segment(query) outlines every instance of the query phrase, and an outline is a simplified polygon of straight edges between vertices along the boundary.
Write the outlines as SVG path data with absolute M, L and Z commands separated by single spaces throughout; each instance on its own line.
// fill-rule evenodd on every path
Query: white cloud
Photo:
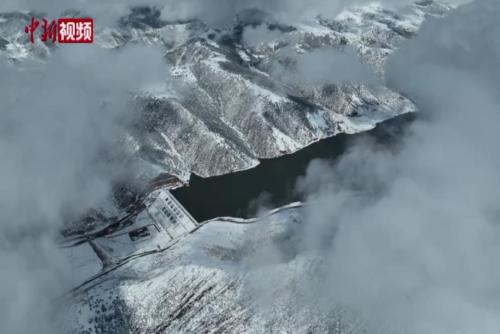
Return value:
M 120 163 L 120 146 L 116 144 L 131 118 L 129 104 L 131 91 L 152 80 L 165 80 L 166 66 L 158 52 L 147 48 L 129 48 L 117 51 L 103 50 L 91 45 L 62 47 L 43 65 L 20 69 L 4 62 L 0 62 L 0 99 L 1 103 L 0 124 L 0 209 L 0 265 L 2 272 L 0 283 L 0 333 L 54 333 L 58 331 L 59 301 L 69 287 L 66 280 L 71 271 L 55 245 L 54 239 L 62 223 L 77 217 L 88 209 L 104 203 L 109 197 L 112 182 L 128 171 L 129 165 L 125 166 Z

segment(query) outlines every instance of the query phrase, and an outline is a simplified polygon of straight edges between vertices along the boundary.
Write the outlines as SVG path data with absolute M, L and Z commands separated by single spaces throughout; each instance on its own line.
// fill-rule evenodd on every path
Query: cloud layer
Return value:
M 4 62 L 0 63 L 0 99 L 1 103 L 0 124 L 0 206 L 0 265 L 3 273 L 0 280 L 0 333 L 56 333 L 59 298 L 69 288 L 66 281 L 71 269 L 55 246 L 54 239 L 63 222 L 75 219 L 87 210 L 104 204 L 109 198 L 112 183 L 129 171 L 120 160 L 120 140 L 131 117 L 130 103 L 132 90 L 140 88 L 142 84 L 165 79 L 166 67 L 157 51 L 146 48 L 129 48 L 114 52 L 87 45 L 80 47 L 66 47 L 56 51 L 46 64 L 24 64 L 22 69 Z
M 500 333 L 498 310 L 500 303 L 500 270 L 497 264 L 500 249 L 500 155 L 498 150 L 500 115 L 500 61 L 499 26 L 500 4 L 496 1 L 484 0 L 465 5 L 442 19 L 432 19 L 425 23 L 415 39 L 407 42 L 388 60 L 386 72 L 389 86 L 412 98 L 420 109 L 420 114 L 403 139 L 402 145 L 396 150 L 383 148 L 367 140 L 351 148 L 343 158 L 336 162 L 316 161 L 311 164 L 306 175 L 298 183 L 297 189 L 304 194 L 311 204 L 305 209 L 305 227 L 295 232 L 294 247 L 302 257 L 316 258 L 315 264 L 295 273 L 301 283 L 293 294 L 306 296 L 297 307 L 297 312 L 308 307 L 319 307 L 328 312 L 340 304 L 363 315 L 371 325 L 405 333 L 447 334 L 456 333 Z M 264 258 L 286 258 L 290 249 L 275 247 Z M 271 268 L 262 276 L 260 286 L 280 275 Z

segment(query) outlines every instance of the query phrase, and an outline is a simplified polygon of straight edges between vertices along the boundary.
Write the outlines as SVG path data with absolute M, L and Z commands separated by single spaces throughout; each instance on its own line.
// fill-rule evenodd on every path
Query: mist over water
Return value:
M 283 206 L 295 201 L 302 201 L 307 194 L 294 191 L 297 178 L 305 173 L 312 159 L 325 159 L 329 160 L 340 159 L 346 151 L 361 140 L 369 140 L 387 148 L 397 146 L 404 131 L 414 119 L 414 114 L 405 114 L 389 120 L 385 121 L 369 132 L 351 135 L 347 134 L 339 134 L 333 137 L 324 139 L 294 153 L 277 158 L 262 160 L 258 166 L 248 170 L 208 178 L 204 178 L 192 175 L 189 182 L 189 186 L 176 189 L 172 191 L 174 195 L 198 222 L 224 216 L 234 217 L 253 218 L 260 212 L 267 211 L 262 207 L 273 208 Z M 214 197 L 213 193 L 226 194 L 232 194 L 222 200 L 218 197 Z

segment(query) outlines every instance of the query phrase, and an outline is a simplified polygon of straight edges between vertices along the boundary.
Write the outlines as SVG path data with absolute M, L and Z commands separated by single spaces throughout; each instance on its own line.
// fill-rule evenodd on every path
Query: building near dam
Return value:
M 156 227 L 164 232 L 164 238 L 172 240 L 183 234 L 191 231 L 197 227 L 197 222 L 189 213 L 175 198 L 168 190 L 156 190 L 149 195 L 144 202 L 146 209 L 136 218 L 136 225 L 148 224 L 152 224 Z M 129 234 L 132 241 L 137 237 L 132 230 Z
M 85 236 L 85 242 L 73 242 L 75 246 L 64 246 L 73 264 L 73 271 L 72 275 L 75 279 L 74 285 L 77 286 L 100 275 L 103 271 L 111 269 L 129 260 L 142 255 L 164 250 L 170 246 L 176 239 L 196 229 L 199 225 L 196 221 L 167 189 L 157 189 L 148 194 L 143 202 L 142 210 L 134 215 L 120 220 L 100 230 Z

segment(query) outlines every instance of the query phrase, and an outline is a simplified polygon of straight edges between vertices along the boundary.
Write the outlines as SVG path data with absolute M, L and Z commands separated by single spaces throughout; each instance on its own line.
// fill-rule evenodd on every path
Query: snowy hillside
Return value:
M 72 314 L 72 326 L 67 332 L 96 333 L 192 333 L 196 332 L 231 333 L 266 333 L 292 330 L 296 333 L 307 333 L 340 332 L 362 333 L 366 326 L 363 321 L 339 305 L 327 314 L 314 309 L 292 310 L 294 303 L 299 302 L 300 296 L 293 295 L 292 291 L 300 291 L 301 280 L 314 280 L 314 254 L 303 254 L 287 259 L 259 259 L 259 252 L 268 247 L 293 248 L 294 240 L 290 238 L 301 225 L 301 206 L 290 206 L 275 211 L 257 221 L 249 220 L 217 219 L 207 223 L 196 231 L 182 238 L 167 250 L 132 261 L 103 278 L 94 286 L 77 292 Z M 273 270 L 279 274 L 273 286 L 255 286 L 259 276 L 267 272 L 268 266 L 274 266 Z M 296 277 L 293 272 L 302 272 L 304 267 L 310 267 L 310 277 Z M 254 296 L 263 293 L 261 301 Z
M 167 22 L 161 20 L 159 11 L 148 7 L 137 8 L 128 16 L 122 18 L 117 26 L 98 27 L 96 43 L 105 48 L 119 48 L 128 44 L 151 45 L 162 48 L 171 73 L 167 86 L 153 87 L 138 97 L 141 116 L 124 140 L 128 152 L 141 166 L 141 178 L 148 180 L 166 171 L 187 181 L 191 172 L 206 177 L 254 167 L 260 158 L 270 158 L 293 152 L 315 141 L 340 133 L 354 133 L 372 128 L 378 122 L 415 109 L 410 101 L 378 83 L 366 85 L 362 82 L 335 82 L 334 74 L 331 82 L 303 83 L 286 80 L 270 66 L 284 66 L 280 73 L 293 73 L 295 68 L 286 65 L 292 57 L 304 55 L 325 47 L 337 49 L 351 48 L 383 78 L 383 62 L 402 40 L 413 36 L 427 16 L 441 15 L 450 8 L 426 0 L 408 8 L 401 14 L 373 5 L 342 12 L 335 20 L 319 18 L 293 27 L 277 21 L 267 14 L 249 11 L 240 14 L 232 27 L 222 29 L 212 28 L 199 21 L 179 22 Z M 29 43 L 23 31 L 24 24 L 31 18 L 31 14 L 7 13 L 0 15 L 0 55 L 22 65 L 28 59 L 44 60 L 60 46 L 45 45 L 38 41 L 34 44 Z M 246 31 L 255 27 L 266 30 L 272 38 L 261 43 L 250 43 L 245 40 Z

